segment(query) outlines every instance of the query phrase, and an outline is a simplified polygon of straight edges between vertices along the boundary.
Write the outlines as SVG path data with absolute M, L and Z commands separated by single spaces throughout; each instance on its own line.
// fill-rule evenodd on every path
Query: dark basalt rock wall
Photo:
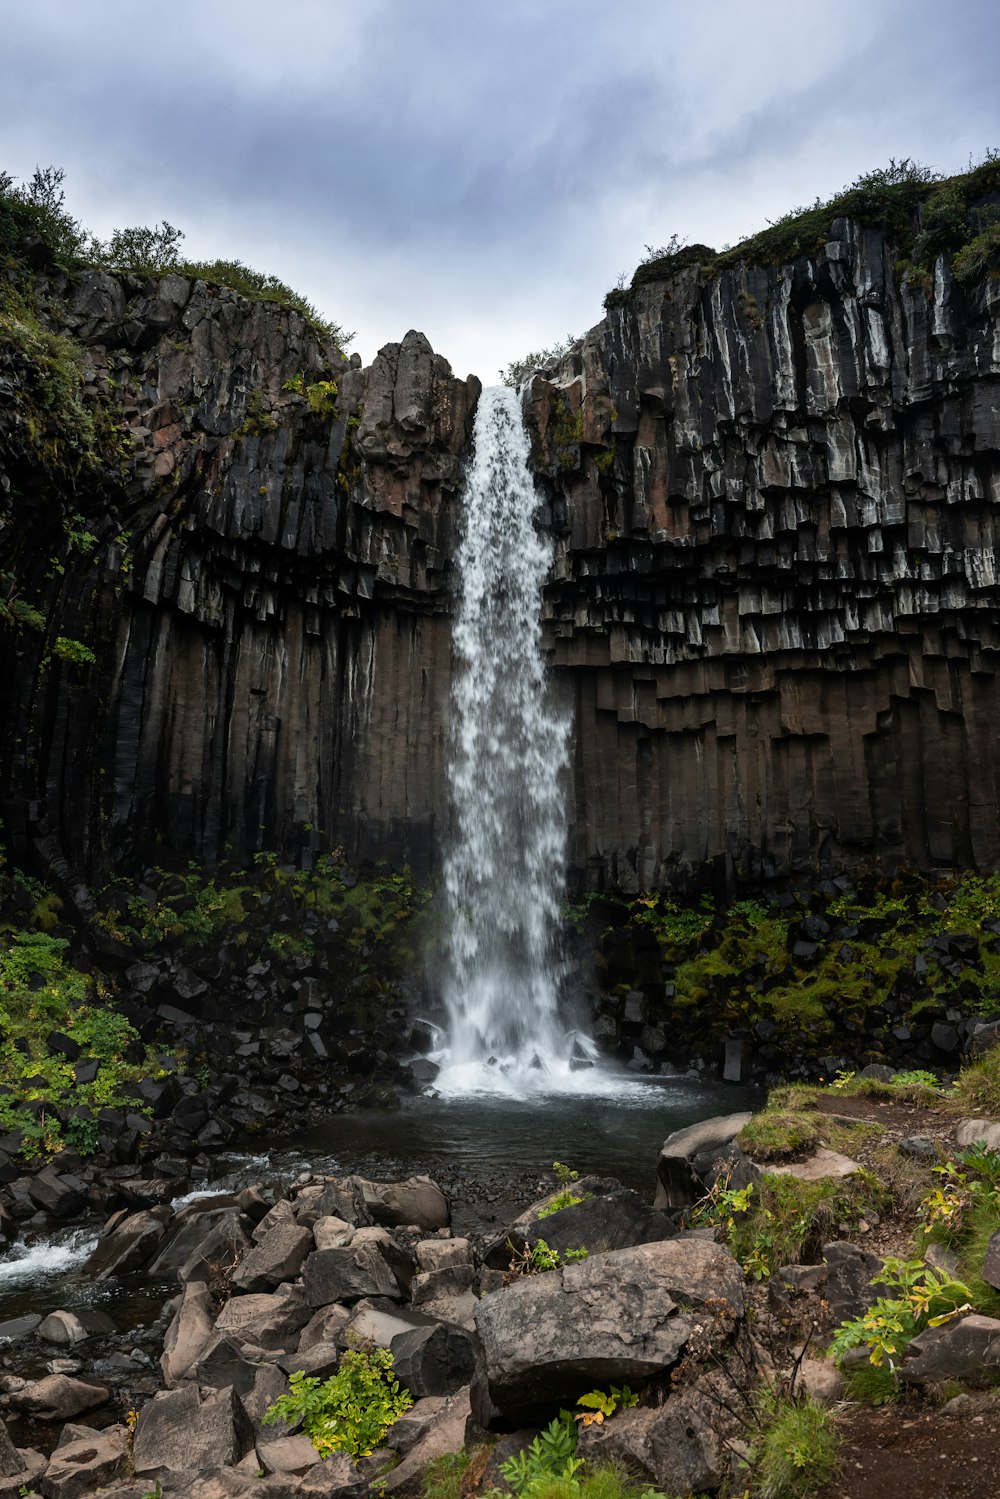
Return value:
M 527 408 L 556 556 L 546 600 L 546 630 L 561 689 L 576 700 L 570 857 L 577 882 L 631 888 L 698 882 L 710 865 L 731 884 L 867 861 L 994 868 L 1000 861 L 998 517 L 1000 513 L 1000 281 L 987 275 L 961 288 L 940 260 L 931 293 L 897 280 L 891 242 L 839 220 L 824 250 L 781 268 L 738 268 L 710 277 L 693 265 L 633 291 L 561 365 L 533 378 Z M 17 457 L 17 370 L 0 411 L 0 463 L 10 487 L 0 566 L 45 616 L 45 632 L 7 632 L 1 763 L 7 825 L 16 842 L 96 876 L 167 850 L 200 858 L 333 841 L 349 856 L 432 867 L 444 822 L 452 558 L 478 381 L 458 381 L 420 333 L 385 348 L 367 370 L 315 336 L 298 314 L 174 276 L 143 283 L 96 273 L 38 278 L 39 307 L 51 325 L 86 348 L 88 391 L 125 417 L 135 446 L 118 480 L 52 483 Z M 59 518 L 77 510 L 99 542 L 86 556 L 63 546 Z M 52 651 L 58 636 L 86 641 L 97 661 L 73 664 Z
M 10 474 L 15 523 L 4 538 L 23 595 L 39 601 L 48 619 L 44 638 L 23 630 L 12 643 L 16 658 L 3 743 L 8 825 L 19 840 L 94 874 L 168 850 L 213 861 L 227 847 L 238 857 L 265 846 L 294 852 L 314 828 L 354 859 L 381 857 L 427 869 L 442 808 L 450 657 L 447 574 L 459 487 L 479 382 L 459 382 L 418 332 L 384 349 L 368 370 L 315 337 L 300 316 L 172 275 L 143 285 L 92 272 L 74 284 L 39 285 L 51 324 L 86 344 L 92 381 L 126 417 L 135 449 L 120 493 L 64 495 L 63 510 L 77 506 L 101 544 L 86 557 L 59 548 L 58 512 L 18 471 Z M 50 653 L 59 635 L 83 640 L 98 655 L 95 665 L 71 664 Z
M 577 708 L 572 856 L 583 881 L 637 888 L 684 883 L 716 861 L 730 883 L 875 859 L 894 864 L 996 867 L 1000 859 L 998 503 L 1000 499 L 1000 281 L 994 275 L 962 289 L 939 260 L 931 295 L 896 280 L 892 248 L 883 235 L 839 220 L 822 252 L 781 268 L 738 268 L 708 280 L 695 265 L 635 291 L 586 337 L 581 349 L 531 384 L 531 417 L 539 469 L 546 474 L 560 536 L 546 610 L 555 663 L 574 683 Z

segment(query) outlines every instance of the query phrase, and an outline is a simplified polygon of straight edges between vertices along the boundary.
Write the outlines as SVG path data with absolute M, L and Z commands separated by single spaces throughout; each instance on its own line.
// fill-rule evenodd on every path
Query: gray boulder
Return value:
M 173 1387 L 188 1374 L 208 1343 L 214 1328 L 213 1302 L 205 1283 L 191 1282 L 184 1287 L 180 1303 L 166 1331 L 160 1363 L 164 1381 L 168 1387 Z
M 355 1243 L 353 1239 L 351 1244 L 341 1249 L 316 1250 L 306 1258 L 302 1268 L 303 1283 L 306 1299 L 311 1307 L 321 1307 L 337 1302 L 349 1302 L 372 1296 L 384 1296 L 399 1299 L 401 1294 L 397 1279 L 378 1242 Z
M 23 1459 L 11 1440 L 5 1422 L 0 1418 L 0 1477 L 13 1477 L 26 1472 L 26 1467 Z
M 47 1421 L 67 1421 L 84 1412 L 102 1406 L 110 1397 L 110 1391 L 104 1386 L 76 1379 L 64 1374 L 52 1374 L 10 1395 L 10 1403 L 35 1419 Z
M 882 1263 L 878 1256 L 848 1241 L 834 1241 L 822 1246 L 822 1254 L 828 1268 L 823 1291 L 833 1316 L 837 1322 L 861 1316 L 881 1292 L 872 1283 L 872 1277 L 880 1271 Z
M 230 1276 L 231 1283 L 238 1290 L 252 1293 L 269 1292 L 283 1282 L 292 1280 L 299 1274 L 306 1256 L 313 1250 L 313 1236 L 311 1231 L 291 1221 L 276 1226 L 253 1247 Z
M 163 1480 L 177 1473 L 195 1473 L 221 1466 L 232 1466 L 245 1457 L 254 1445 L 253 1428 L 238 1396 L 232 1388 L 211 1391 L 203 1400 L 194 1384 L 160 1393 L 141 1410 L 136 1428 L 133 1449 L 134 1468 L 137 1476 Z
M 669 1238 L 676 1234 L 675 1224 L 664 1212 L 652 1209 L 638 1194 L 627 1189 L 615 1180 L 587 1177 L 573 1184 L 572 1193 L 582 1198 L 581 1202 L 549 1212 L 554 1193 L 535 1204 L 517 1219 L 484 1254 L 484 1265 L 494 1269 L 505 1269 L 511 1260 L 510 1244 L 536 1243 L 540 1238 L 561 1254 L 571 1249 L 584 1248 L 593 1255 Z
M 163 1244 L 149 1268 L 150 1275 L 160 1278 L 174 1276 L 189 1259 L 199 1245 L 207 1236 L 212 1226 L 235 1215 L 236 1226 L 241 1227 L 235 1198 L 226 1194 L 189 1203 L 175 1215 L 169 1225 Z
M 540 1420 L 586 1391 L 613 1382 L 633 1385 L 667 1372 L 677 1361 L 697 1324 L 702 1341 L 721 1343 L 744 1312 L 743 1277 L 735 1261 L 722 1247 L 706 1241 L 673 1239 L 616 1251 L 554 1271 L 528 1277 L 481 1300 L 474 1316 L 481 1345 L 477 1366 L 477 1385 L 484 1386 L 490 1401 L 504 1418 L 524 1424 Z
M 470 1336 L 463 1328 L 436 1320 L 411 1309 L 393 1309 L 362 1302 L 344 1333 L 344 1342 L 373 1343 L 390 1351 L 398 1378 L 416 1399 L 427 1396 L 447 1396 L 468 1384 L 474 1372 L 475 1360 Z
M 85 1265 L 85 1270 L 94 1280 L 102 1280 L 140 1270 L 153 1259 L 166 1233 L 165 1215 L 167 1210 L 153 1209 L 128 1215 L 116 1214 L 110 1221 Z
M 909 1384 L 919 1385 L 947 1380 L 956 1380 L 975 1386 L 994 1385 L 1000 1373 L 1000 1320 L 973 1314 L 935 1328 L 929 1328 L 911 1341 L 899 1370 L 900 1377 Z
M 359 1177 L 364 1202 L 375 1224 L 390 1228 L 405 1225 L 413 1225 L 426 1232 L 448 1227 L 451 1220 L 449 1200 L 439 1186 L 427 1175 L 418 1175 L 401 1182 L 391 1183 L 377 1183 Z
M 716 1490 L 729 1472 L 731 1444 L 742 1436 L 740 1417 L 745 1408 L 744 1399 L 728 1374 L 716 1370 L 671 1393 L 662 1406 L 621 1411 L 609 1422 L 584 1428 L 579 1435 L 578 1454 L 589 1461 L 616 1462 L 640 1473 L 670 1496 L 689 1496 Z
M 220 1335 L 234 1334 L 264 1349 L 284 1351 L 293 1346 L 297 1335 L 310 1319 L 310 1309 L 297 1290 L 294 1294 L 251 1294 L 229 1298 L 216 1319 L 215 1334 Z
M 129 1471 L 129 1433 L 125 1427 L 113 1427 L 58 1446 L 37 1486 L 45 1499 L 88 1499 L 103 1486 Z
M 697 1156 L 716 1155 L 725 1150 L 753 1117 L 749 1111 L 722 1116 L 717 1116 L 672 1133 L 663 1143 L 657 1165 L 657 1186 L 653 1204 L 654 1210 L 679 1209 L 690 1205 L 699 1194 L 699 1187 L 689 1163 Z

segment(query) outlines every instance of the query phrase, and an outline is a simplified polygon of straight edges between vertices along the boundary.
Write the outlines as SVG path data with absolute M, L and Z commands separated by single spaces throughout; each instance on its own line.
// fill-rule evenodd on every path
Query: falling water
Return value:
M 564 774 L 567 766 L 569 717 L 552 699 L 541 648 L 541 592 L 551 559 L 551 548 L 533 524 L 538 499 L 528 467 L 529 448 L 516 391 L 500 386 L 483 391 L 476 416 L 474 461 L 467 481 L 465 534 L 457 557 L 460 585 L 455 632 L 454 738 L 449 769 L 454 818 L 453 840 L 444 868 L 448 923 L 448 968 L 445 996 L 450 1026 L 437 1085 L 442 1091 L 555 1086 L 570 1073 L 571 1055 L 591 1057 L 593 1049 L 561 1024 L 553 938 L 562 888 L 565 837 Z

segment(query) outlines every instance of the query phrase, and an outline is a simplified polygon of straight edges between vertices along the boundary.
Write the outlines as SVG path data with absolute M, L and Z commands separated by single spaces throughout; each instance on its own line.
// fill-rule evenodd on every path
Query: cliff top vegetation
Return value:
M 953 272 L 959 280 L 969 279 L 983 269 L 1000 265 L 1000 150 L 992 149 L 965 173 L 944 177 L 934 169 L 910 158 L 890 159 L 888 165 L 863 174 L 831 198 L 795 208 L 748 239 L 718 252 L 702 244 L 686 245 L 675 234 L 665 246 L 647 246 L 647 254 L 633 274 L 630 285 L 615 287 L 605 298 L 606 309 L 627 303 L 636 287 L 667 278 L 690 265 L 699 265 L 706 275 L 713 275 L 739 264 L 780 265 L 817 250 L 829 239 L 834 220 L 847 218 L 867 227 L 886 227 L 898 247 L 902 271 L 926 278 L 937 255 L 951 254 Z
M 101 241 L 76 220 L 66 206 L 63 169 L 37 167 L 30 181 L 18 183 L 10 174 L 0 170 L 0 263 L 14 269 L 38 268 L 53 263 L 70 273 L 85 267 L 104 269 L 114 273 L 150 277 L 172 272 L 232 289 L 249 300 L 272 302 L 300 313 L 315 332 L 334 340 L 343 351 L 355 336 L 338 323 L 323 317 L 309 300 L 272 274 L 257 271 L 235 258 L 196 262 L 181 259 L 182 231 L 165 220 L 154 226 L 133 226 L 114 230 L 107 241 Z

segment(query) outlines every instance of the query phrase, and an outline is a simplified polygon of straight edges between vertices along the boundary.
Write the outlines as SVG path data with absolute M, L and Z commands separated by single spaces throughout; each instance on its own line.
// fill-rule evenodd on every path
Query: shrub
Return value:
M 10 174 L 0 171 L 0 253 L 18 253 L 26 241 L 37 238 L 43 241 L 60 264 L 72 266 L 83 257 L 87 236 L 65 206 L 65 194 L 62 186 L 64 170 L 50 166 L 46 168 L 37 168 L 28 183 L 16 186 Z
M 518 386 L 530 372 L 558 362 L 569 353 L 580 340 L 570 334 L 564 339 L 547 348 L 531 352 L 512 362 L 499 371 L 503 384 L 514 387 Z
M 89 247 L 90 258 L 98 265 L 119 273 L 149 276 L 176 269 L 179 263 L 179 245 L 184 236 L 182 231 L 164 220 L 160 224 L 152 226 L 136 226 L 113 230 L 111 237 L 106 243 L 93 238 Z
M 370 1455 L 382 1442 L 388 1429 L 413 1403 L 412 1396 L 400 1386 L 395 1376 L 392 1355 L 385 1349 L 364 1350 L 350 1349 L 344 1353 L 337 1371 L 324 1382 L 299 1370 L 289 1375 L 290 1393 L 279 1398 L 263 1415 L 264 1425 L 283 1420 L 291 1424 L 298 1421 L 316 1449 L 324 1458 L 337 1451 L 346 1451 L 354 1459 Z
M 830 1343 L 829 1352 L 840 1362 L 847 1351 L 856 1347 L 867 1347 L 870 1364 L 880 1368 L 888 1359 L 890 1368 L 915 1335 L 927 1328 L 941 1326 L 963 1311 L 971 1310 L 972 1293 L 967 1286 L 919 1260 L 906 1260 L 890 1257 L 884 1261 L 883 1270 L 872 1279 L 898 1292 L 895 1296 L 877 1298 L 862 1316 L 842 1323 Z

